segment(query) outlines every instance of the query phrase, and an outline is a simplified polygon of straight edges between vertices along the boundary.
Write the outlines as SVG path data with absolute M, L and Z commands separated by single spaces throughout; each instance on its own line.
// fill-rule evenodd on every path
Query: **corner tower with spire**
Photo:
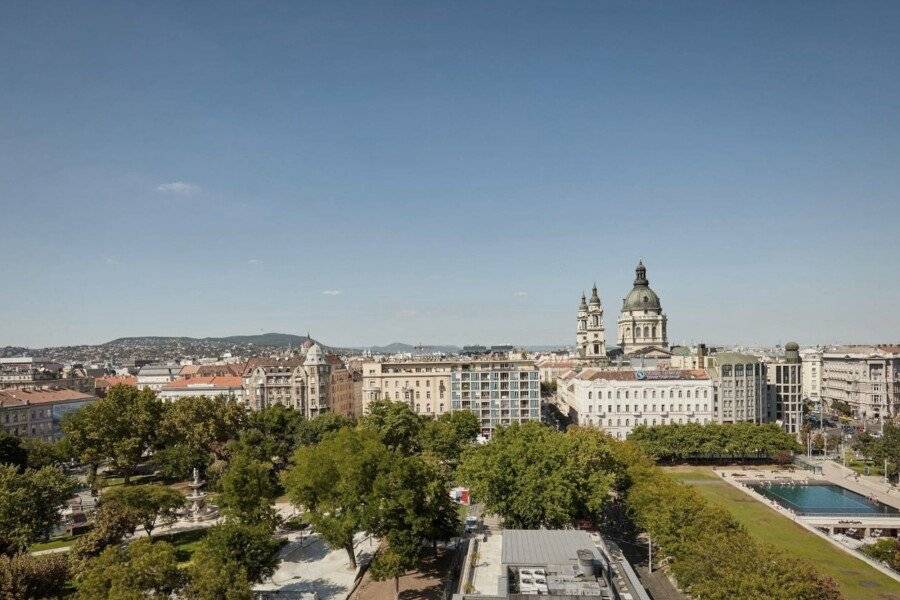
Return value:
M 606 363 L 607 357 L 605 335 L 605 329 L 603 323 L 603 307 L 595 284 L 592 289 L 592 293 L 589 302 L 583 293 L 578 312 L 576 337 L 578 356 L 593 364 Z

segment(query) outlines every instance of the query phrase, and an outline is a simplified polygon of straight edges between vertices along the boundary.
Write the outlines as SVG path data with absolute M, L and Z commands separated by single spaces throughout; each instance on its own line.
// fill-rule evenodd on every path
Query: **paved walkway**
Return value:
M 831 460 L 822 463 L 823 469 L 823 474 L 828 480 L 868 497 L 872 497 L 887 505 L 900 509 L 900 490 L 895 486 L 885 483 L 882 477 L 858 475 L 851 469 Z

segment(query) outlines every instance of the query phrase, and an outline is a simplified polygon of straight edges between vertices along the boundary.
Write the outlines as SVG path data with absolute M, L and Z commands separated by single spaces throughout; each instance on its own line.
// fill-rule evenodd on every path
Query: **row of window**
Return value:
M 649 397 L 647 389 L 640 390 L 636 389 L 632 390 L 626 389 L 625 390 L 617 389 L 615 392 L 615 399 L 621 399 L 623 390 L 625 399 L 633 398 L 637 399 L 640 398 L 646 399 L 651 398 L 657 398 L 657 389 L 650 390 L 651 393 Z M 692 389 L 677 389 L 677 398 L 692 398 Z M 693 391 L 693 398 L 700 398 L 702 393 L 702 398 L 708 398 L 708 389 L 700 389 L 698 388 Z M 668 398 L 676 398 L 676 390 L 668 389 Z M 613 399 L 613 394 L 612 390 L 607 390 L 607 399 Z M 659 398 L 666 398 L 666 390 L 660 390 Z M 593 399 L 593 391 L 588 391 L 587 397 L 589 400 Z M 597 391 L 597 399 L 602 399 L 602 391 Z
M 622 405 L 615 405 L 615 413 L 623 412 L 628 413 L 633 412 L 648 412 L 648 406 L 650 406 L 649 412 L 667 412 L 666 404 L 659 404 L 659 411 L 657 411 L 657 404 L 642 404 L 642 410 L 640 405 L 628 405 L 627 403 L 622 411 Z M 701 405 L 697 402 L 692 410 L 692 404 L 684 404 L 678 403 L 677 408 L 678 412 L 690 411 L 693 410 L 697 412 L 701 410 Z M 676 405 L 673 403 L 668 405 L 668 412 L 676 412 Z M 708 403 L 704 403 L 702 411 L 709 412 L 709 407 Z M 607 405 L 607 413 L 613 413 L 613 405 Z M 594 405 L 588 405 L 588 413 L 593 412 Z M 602 405 L 597 404 L 597 412 L 602 412 Z

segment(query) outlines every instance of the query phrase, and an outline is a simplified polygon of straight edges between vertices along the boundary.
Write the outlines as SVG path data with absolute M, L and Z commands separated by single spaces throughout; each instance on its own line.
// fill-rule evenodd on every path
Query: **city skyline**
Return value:
M 74 4 L 54 8 L 12 3 L 0 9 L 0 80 L 8 82 L 0 106 L 0 250 L 4 255 L 0 291 L 0 346 L 44 346 L 104 342 L 118 337 L 150 335 L 216 336 L 309 330 L 332 346 L 432 343 L 575 344 L 575 313 L 581 293 L 598 283 L 610 345 L 622 299 L 631 288 L 635 263 L 642 258 L 669 320 L 669 343 L 890 342 L 900 339 L 900 282 L 896 276 L 900 139 L 900 80 L 892 76 L 900 44 L 893 30 L 900 11 L 895 4 L 845 5 L 652 6 L 623 3 L 573 5 L 563 11 L 533 3 L 456 7 L 428 2 L 389 10 L 345 4 L 250 7 L 160 4 L 99 7 Z

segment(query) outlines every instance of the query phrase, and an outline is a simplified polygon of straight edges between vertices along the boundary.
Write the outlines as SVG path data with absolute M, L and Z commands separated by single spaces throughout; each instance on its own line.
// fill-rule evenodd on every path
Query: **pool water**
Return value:
M 750 484 L 751 488 L 764 496 L 797 513 L 805 515 L 851 515 L 855 516 L 884 515 L 900 516 L 900 511 L 892 507 L 839 486 L 831 484 L 789 484 L 768 482 Z

